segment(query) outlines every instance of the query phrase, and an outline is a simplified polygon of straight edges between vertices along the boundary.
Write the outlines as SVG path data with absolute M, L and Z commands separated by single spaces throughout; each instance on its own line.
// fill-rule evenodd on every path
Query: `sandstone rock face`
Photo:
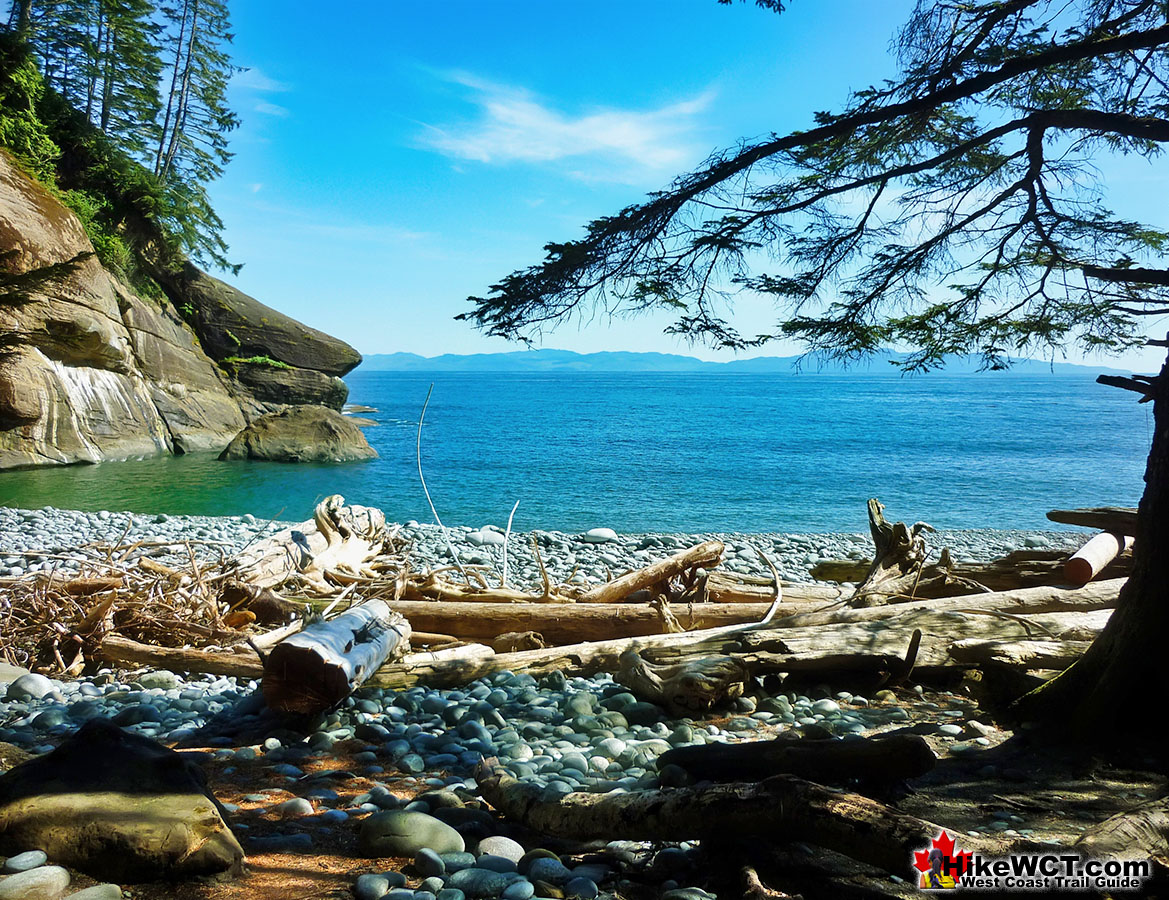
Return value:
M 348 396 L 348 386 L 340 378 L 311 369 L 283 368 L 261 363 L 242 362 L 233 366 L 237 380 L 245 386 L 257 400 L 275 404 L 308 404 L 325 406 L 340 411 Z
M 105 719 L 93 719 L 51 753 L 22 764 L 0 777 L 0 853 L 33 847 L 44 850 L 53 861 L 76 868 L 96 878 L 123 883 L 240 873 L 245 854 L 225 822 L 220 805 L 208 791 L 201 770 L 182 756 L 144 737 L 124 732 Z
M 342 462 L 373 458 L 378 456 L 357 426 L 335 411 L 321 406 L 300 406 L 285 409 L 258 419 L 236 436 L 219 457 L 224 460 L 259 459 L 287 462 Z
M 191 321 L 205 350 L 216 360 L 265 356 L 295 367 L 341 377 L 361 363 L 362 356 L 346 343 L 301 323 L 263 304 L 222 281 L 189 265 L 167 286 L 193 309 Z
M 77 218 L 24 172 L 0 149 L 0 336 L 0 468 L 99 461 L 169 453 L 222 450 L 251 420 L 287 404 L 312 403 L 341 409 L 348 392 L 339 376 L 360 363 L 360 354 L 343 342 L 294 321 L 189 265 L 166 286 L 172 296 L 158 302 L 137 295 L 101 266 Z M 295 368 L 262 370 L 264 366 L 225 363 L 229 357 L 268 356 Z M 176 312 L 182 308 L 194 327 Z

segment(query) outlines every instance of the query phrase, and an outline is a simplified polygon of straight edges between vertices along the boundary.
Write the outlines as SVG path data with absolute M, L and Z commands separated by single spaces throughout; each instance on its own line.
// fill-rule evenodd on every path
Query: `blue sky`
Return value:
M 364 353 L 407 351 L 428 355 L 512 350 L 517 345 L 485 337 L 452 317 L 468 308 L 465 300 L 516 268 L 539 261 L 544 242 L 574 238 L 586 222 L 635 201 L 736 139 L 808 127 L 814 110 L 838 108 L 849 92 L 895 74 L 888 42 L 913 5 L 909 0 L 795 0 L 781 17 L 748 5 L 722 6 L 711 0 L 396 2 L 352 2 L 315 6 L 250 0 L 233 5 L 235 62 L 248 69 L 233 80 L 232 101 L 245 123 L 231 138 L 235 158 L 211 195 L 225 225 L 232 259 L 245 265 L 234 283 L 260 300 L 352 343 Z M 653 350 L 725 358 L 661 333 L 669 318 L 640 318 L 564 325 L 544 338 L 544 346 L 580 350 Z M 763 302 L 743 297 L 733 319 L 745 334 L 770 329 L 775 317 Z M 1112 186 L 1135 197 L 1149 196 L 1153 171 L 1125 169 Z M 1126 359 L 1132 365 L 1153 366 L 1159 355 L 1149 352 Z M 782 356 L 798 348 L 776 343 L 765 352 Z

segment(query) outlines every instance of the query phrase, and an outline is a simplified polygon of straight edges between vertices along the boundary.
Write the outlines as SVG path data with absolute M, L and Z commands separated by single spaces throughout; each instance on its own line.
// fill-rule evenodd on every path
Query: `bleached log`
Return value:
M 643 568 L 626 574 L 588 591 L 579 598 L 582 603 L 614 603 L 634 592 L 666 581 L 696 567 L 712 567 L 720 564 L 724 548 L 723 542 L 707 541 Z
M 1090 528 L 1132 536 L 1136 536 L 1138 509 L 1129 507 L 1099 507 L 1067 510 L 1053 510 L 1046 513 L 1047 518 L 1054 522 Z
M 663 633 L 661 616 L 647 605 L 624 603 L 603 604 L 529 603 L 506 604 L 444 601 L 440 602 L 402 600 L 393 607 L 407 618 L 415 630 L 448 633 L 464 639 L 489 641 L 499 634 L 510 631 L 536 631 L 551 644 L 565 644 Z M 680 603 L 671 605 L 671 611 L 686 630 L 756 622 L 767 612 L 770 604 L 758 603 L 747 604 Z
M 487 760 L 475 771 L 479 790 L 490 804 L 509 819 L 543 835 L 577 840 L 614 839 L 678 841 L 708 838 L 729 840 L 739 835 L 743 840 L 801 841 L 837 851 L 904 877 L 916 851 L 928 846 L 942 830 L 938 825 L 900 812 L 859 794 L 835 791 L 792 776 L 780 775 L 756 784 L 736 783 L 674 789 L 602 794 L 575 791 L 554 801 L 543 800 L 542 787 L 510 777 L 495 760 Z M 995 839 L 963 837 L 962 848 L 981 851 L 989 855 L 1001 851 L 1006 844 Z
M 770 601 L 774 596 L 774 579 L 770 577 L 752 576 L 726 571 L 709 572 L 705 585 L 705 595 L 709 602 L 723 604 L 756 604 Z M 845 592 L 839 588 L 823 585 L 785 581 L 781 582 L 784 606 L 833 601 L 845 597 Z
M 312 519 L 282 531 L 242 551 L 225 564 L 224 572 L 228 582 L 236 580 L 257 588 L 275 588 L 293 579 L 301 590 L 327 597 L 341 589 L 329 579 L 349 581 L 369 574 L 364 566 L 380 552 L 386 537 L 386 521 L 381 509 L 361 506 L 346 506 L 341 495 L 332 495 L 319 503 Z
M 258 657 L 251 652 L 239 653 L 224 651 L 210 651 L 187 648 L 167 648 L 144 644 L 111 633 L 103 639 L 97 650 L 97 657 L 115 666 L 147 666 L 168 671 L 229 676 L 256 680 L 262 676 L 263 667 Z
M 956 661 L 976 664 L 995 663 L 1025 669 L 1064 670 L 1080 658 L 1090 645 L 1092 641 L 1078 640 L 1050 640 L 990 641 L 975 639 L 969 639 L 954 642 L 949 651 Z
M 1092 580 L 1122 554 L 1132 550 L 1136 538 L 1113 532 L 1104 532 L 1092 538 L 1066 560 L 1063 567 L 1063 573 L 1071 584 L 1082 585 Z
M 949 655 L 949 646 L 959 639 L 1012 640 L 1036 636 L 1028 632 L 1036 629 L 1040 636 L 1074 631 L 1078 634 L 1098 634 L 1111 613 L 1111 609 L 1094 609 L 1084 612 L 1054 612 L 1028 611 L 1026 615 L 1001 616 L 973 607 L 964 609 L 952 599 L 932 602 L 946 605 L 932 610 L 927 602 L 908 609 L 897 606 L 847 612 L 875 614 L 826 624 L 814 623 L 802 628 L 784 627 L 784 619 L 763 626 L 743 625 L 625 639 L 581 643 L 538 650 L 498 654 L 490 658 L 451 666 L 435 665 L 415 672 L 395 663 L 385 667 L 370 682 L 380 687 L 402 690 L 420 683 L 433 687 L 451 687 L 504 670 L 529 673 L 537 677 L 558 670 L 578 676 L 617 669 L 621 653 L 632 647 L 654 664 L 675 664 L 716 656 L 734 656 L 745 662 L 753 674 L 776 672 L 815 672 L 830 680 L 833 672 L 892 673 L 899 671 L 916 629 L 923 632 L 915 659 L 918 667 L 941 668 L 970 667 Z
M 691 716 L 704 714 L 743 695 L 750 674 L 747 666 L 738 660 L 728 656 L 714 656 L 688 660 L 677 665 L 655 665 L 642 658 L 635 648 L 629 648 L 620 655 L 618 669 L 614 676 L 616 682 L 629 688 L 631 693 L 639 699 L 661 705 L 673 716 Z
M 267 705 L 275 710 L 308 714 L 321 712 L 339 703 L 379 668 L 386 659 L 404 655 L 409 648 L 410 624 L 383 601 L 369 600 L 330 620 L 312 623 L 274 646 L 265 660 L 262 688 Z
M 777 628 L 794 628 L 850 622 L 875 622 L 893 618 L 913 612 L 931 611 L 940 612 L 975 609 L 1020 614 L 1055 612 L 1086 612 L 1115 607 L 1126 578 L 1091 583 L 1081 588 L 1047 586 L 908 602 L 880 607 L 853 609 L 837 604 L 793 614 L 775 620 L 770 626 Z
M 1023 549 L 1014 551 L 1001 558 L 986 563 L 966 562 L 953 562 L 949 569 L 950 573 L 964 582 L 974 582 L 993 591 L 1004 591 L 1027 587 L 1046 586 L 1079 586 L 1091 579 L 1073 581 L 1065 575 L 1064 566 L 1067 556 L 1066 551 L 1046 549 Z M 823 560 L 811 569 L 812 577 L 821 580 L 839 582 L 856 582 L 863 578 L 872 562 L 851 560 Z M 1132 567 L 1132 557 L 1127 554 L 1112 562 L 1096 574 L 1108 579 L 1128 576 Z M 970 593 L 959 589 L 959 593 Z

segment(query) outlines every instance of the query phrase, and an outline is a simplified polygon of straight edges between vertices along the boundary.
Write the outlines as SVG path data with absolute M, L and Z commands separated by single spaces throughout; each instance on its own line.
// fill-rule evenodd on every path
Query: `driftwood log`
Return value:
M 713 571 L 708 574 L 704 587 L 704 594 L 707 602 L 723 604 L 757 604 L 771 601 L 775 594 L 774 578 L 739 574 L 727 571 Z M 806 604 L 814 602 L 830 602 L 843 598 L 846 593 L 839 588 L 823 585 L 781 581 L 783 604 Z
M 729 656 L 716 656 L 691 660 L 672 665 L 656 665 L 644 659 L 634 647 L 621 653 L 613 680 L 629 688 L 631 693 L 639 699 L 661 705 L 673 716 L 701 715 L 743 696 L 750 673 L 745 664 Z
M 1088 650 L 1091 641 L 1067 640 L 1034 640 L 1012 641 L 961 640 L 953 643 L 949 651 L 955 660 L 980 665 L 991 663 L 1023 669 L 1042 670 L 1062 670 L 1067 668 Z
M 876 784 L 895 783 L 922 775 L 932 770 L 937 761 L 927 742 L 919 735 L 899 734 L 852 740 L 792 738 L 789 731 L 778 739 L 735 743 L 716 743 L 671 749 L 658 757 L 659 768 L 672 764 L 680 767 L 697 781 L 734 782 L 761 781 L 774 775 L 789 774 L 827 785 L 839 785 L 854 781 Z
M 706 838 L 755 840 L 761 835 L 772 841 L 803 841 L 839 852 L 903 877 L 909 877 L 914 852 L 926 847 L 943 831 L 939 826 L 898 811 L 859 794 L 832 790 L 793 776 L 779 775 L 758 783 L 739 783 L 610 794 L 575 792 L 554 801 L 543 800 L 541 787 L 512 778 L 492 759 L 481 764 L 475 774 L 481 794 L 496 810 L 515 822 L 545 835 L 579 840 L 612 839 L 679 841 Z M 962 848 L 997 855 L 1006 846 L 1002 841 L 964 836 Z
M 647 604 L 619 603 L 519 603 L 509 604 L 444 601 L 440 602 L 403 600 L 395 603 L 393 608 L 408 619 L 415 630 L 450 634 L 463 639 L 491 642 L 495 636 L 505 632 L 537 631 L 549 644 L 564 644 L 659 634 L 665 631 L 661 614 Z M 674 603 L 669 608 L 685 630 L 758 622 L 766 614 L 770 603 L 716 604 L 712 603 Z M 808 608 L 808 604 L 791 604 L 796 608 Z
M 388 658 L 404 655 L 409 647 L 410 625 L 401 615 L 392 611 L 382 600 L 369 600 L 330 620 L 313 623 L 274 646 L 265 660 L 262 690 L 268 706 L 279 711 L 312 714 L 326 710 L 340 702 L 378 670 Z
M 858 608 L 877 606 L 912 599 L 951 596 L 988 589 L 981 584 L 954 575 L 948 550 L 943 549 L 939 563 L 927 564 L 929 553 L 924 535 L 934 529 L 922 521 L 909 526 L 902 522 L 890 523 L 884 517 L 884 506 L 874 497 L 868 501 L 869 527 L 875 547 L 875 556 L 867 572 L 848 601 L 849 605 Z
M 921 668 L 973 667 L 971 663 L 960 663 L 949 654 L 949 647 L 959 639 L 1010 640 L 1075 633 L 1078 641 L 1101 631 L 1119 594 L 1122 579 L 1091 584 L 1081 589 L 1037 588 L 864 609 L 837 608 L 788 616 L 763 625 L 744 625 L 626 639 L 593 642 L 410 668 L 397 664 L 386 665 L 370 682 L 376 686 L 401 690 L 419 683 L 434 687 L 452 687 L 503 670 L 526 672 L 538 677 L 557 669 L 576 676 L 616 670 L 620 654 L 634 646 L 643 658 L 660 666 L 717 656 L 736 656 L 748 665 L 753 675 L 774 672 L 816 673 L 825 681 L 842 672 L 895 673 L 901 670 L 915 630 L 923 632 L 915 664 Z
M 381 552 L 387 538 L 385 516 L 379 509 L 361 506 L 346 506 L 342 495 L 332 495 L 321 501 L 315 510 L 313 519 L 284 530 L 242 551 L 229 561 L 225 570 L 225 589 L 235 581 L 256 589 L 277 588 L 289 583 L 301 592 L 326 597 L 341 590 L 341 585 L 372 576 L 365 566 Z
M 1126 507 L 1100 507 L 1066 510 L 1052 510 L 1046 514 L 1048 519 L 1054 522 L 1090 528 L 1133 536 L 1137 535 L 1137 509 Z
M 952 562 L 949 571 L 952 576 L 961 580 L 952 587 L 942 584 L 948 589 L 963 593 L 961 584 L 973 582 L 992 591 L 1003 591 L 1035 586 L 1079 586 L 1090 580 L 1086 578 L 1078 581 L 1068 578 L 1065 572 L 1066 552 L 1061 550 L 1039 549 L 1021 549 L 989 562 Z M 873 563 L 862 560 L 823 560 L 811 569 L 812 577 L 822 581 L 845 582 L 860 582 Z M 1132 571 L 1132 553 L 1125 553 L 1103 567 L 1094 577 L 1105 579 L 1125 577 Z

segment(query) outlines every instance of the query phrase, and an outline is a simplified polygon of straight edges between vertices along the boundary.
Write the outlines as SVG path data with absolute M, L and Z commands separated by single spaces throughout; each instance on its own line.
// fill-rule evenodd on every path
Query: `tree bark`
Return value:
M 1132 739 L 1154 739 L 1149 727 L 1149 698 L 1163 696 L 1169 689 L 1169 669 L 1164 658 L 1166 637 L 1169 633 L 1169 357 L 1156 377 L 1134 388 L 1153 401 L 1154 433 L 1144 476 L 1145 488 L 1138 509 L 1132 574 L 1121 591 L 1117 607 L 1106 628 L 1077 663 L 1018 702 L 1015 710 L 1022 719 L 1035 721 L 1082 744 L 1122 746 Z

